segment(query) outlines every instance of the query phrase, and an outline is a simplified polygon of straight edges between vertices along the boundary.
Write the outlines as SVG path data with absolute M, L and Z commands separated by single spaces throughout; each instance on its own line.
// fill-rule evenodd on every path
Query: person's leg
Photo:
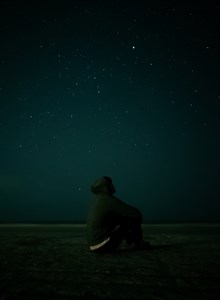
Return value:
M 139 218 L 122 218 L 119 222 L 120 224 L 110 232 L 110 239 L 106 244 L 99 248 L 94 251 L 94 252 L 99 253 L 105 253 L 112 252 L 119 247 L 119 246 L 123 240 L 126 240 L 127 244 L 129 245 L 133 244 L 138 247 L 141 246 L 141 248 L 144 244 L 148 248 L 150 244 L 148 242 L 144 242 L 143 239 L 143 233 L 141 225 L 142 223 L 142 218 L 141 214 Z
M 95 252 L 100 253 L 112 252 L 113 251 L 119 247 L 123 240 L 127 240 L 126 241 L 128 245 L 132 244 L 137 245 L 141 244 L 141 243 L 143 239 L 143 234 L 141 226 L 142 218 L 135 218 L 137 219 L 131 218 L 129 218 L 125 217 L 127 218 L 122 218 L 119 222 L 120 224 L 110 232 L 110 240 L 104 245 L 95 251 Z
M 126 238 L 124 230 L 119 224 L 118 226 L 111 231 L 110 235 L 110 239 L 106 244 L 99 248 L 93 251 L 95 253 L 106 253 L 113 252 L 118 248 L 122 241 Z
M 127 244 L 140 244 L 143 239 L 143 233 L 141 225 L 142 221 L 142 218 L 136 218 L 138 219 L 130 218 L 124 218 L 121 223 L 122 229 L 124 233 Z
M 149 250 L 153 249 L 153 247 L 150 243 L 150 242 L 143 240 L 143 233 L 141 225 L 142 224 L 141 220 L 137 220 L 129 219 L 131 220 L 126 220 L 126 222 L 124 224 L 125 228 L 124 233 L 125 231 L 125 239 L 128 245 L 131 245 L 133 250 Z

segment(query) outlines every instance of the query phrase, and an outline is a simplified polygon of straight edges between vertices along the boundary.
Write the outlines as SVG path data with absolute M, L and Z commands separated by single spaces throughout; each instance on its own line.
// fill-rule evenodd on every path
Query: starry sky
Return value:
M 220 129 L 219 50 L 219 4 L 208 1 L 201 2 L 157 1 L 96 1 L 55 1 L 15 1 L 7 0 L 0 3 L 0 218 L 0 222 L 73 222 L 85 220 L 92 195 L 89 187 L 100 176 L 111 176 L 115 185 L 117 197 L 141 210 L 146 221 L 195 220 L 220 220 L 220 186 L 219 182 L 220 150 L 219 134 Z

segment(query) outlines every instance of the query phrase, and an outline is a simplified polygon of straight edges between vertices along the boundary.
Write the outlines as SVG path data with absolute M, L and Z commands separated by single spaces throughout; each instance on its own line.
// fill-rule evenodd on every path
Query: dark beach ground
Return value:
M 37 300 L 51 299 L 55 300 L 80 299 L 163 299 L 171 300 L 176 299 L 220 300 L 220 224 L 194 223 L 196 224 L 161 224 L 143 225 L 144 237 L 155 246 L 151 251 L 127 251 L 122 249 L 115 253 L 102 255 L 89 253 L 85 238 L 85 225 L 0 225 L 0 300 L 13 300 L 20 299 Z

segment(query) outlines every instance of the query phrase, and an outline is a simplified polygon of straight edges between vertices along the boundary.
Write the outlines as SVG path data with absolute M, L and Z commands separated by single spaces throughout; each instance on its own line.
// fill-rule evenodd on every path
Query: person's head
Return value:
M 110 190 L 112 194 L 116 192 L 115 187 L 112 182 L 112 179 L 110 177 L 106 176 L 102 177 L 108 182 Z
M 94 194 L 105 193 L 112 194 L 116 192 L 115 188 L 112 182 L 112 179 L 108 176 L 103 176 L 95 181 L 95 183 L 91 186 L 91 190 Z

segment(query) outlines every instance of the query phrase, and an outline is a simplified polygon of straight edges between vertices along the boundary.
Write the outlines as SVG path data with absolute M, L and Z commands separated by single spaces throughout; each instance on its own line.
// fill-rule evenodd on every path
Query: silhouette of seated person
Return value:
M 111 178 L 106 176 L 96 180 L 94 184 L 91 187 L 91 191 L 94 195 L 94 201 L 91 206 L 88 214 L 87 223 L 87 238 L 90 250 L 95 253 L 99 253 L 112 252 L 118 248 L 123 240 L 125 240 L 127 245 L 132 248 L 137 249 L 141 248 L 146 249 L 150 248 L 150 243 L 143 240 L 143 234 L 141 226 L 143 218 L 141 212 L 136 208 L 125 203 L 113 195 L 116 191 Z

